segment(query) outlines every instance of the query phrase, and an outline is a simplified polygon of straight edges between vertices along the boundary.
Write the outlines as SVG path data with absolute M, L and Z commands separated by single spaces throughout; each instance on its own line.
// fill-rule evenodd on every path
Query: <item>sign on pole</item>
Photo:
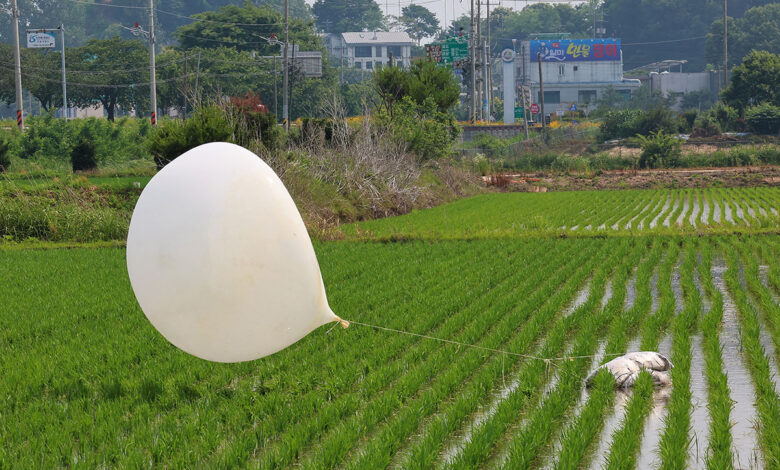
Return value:
M 27 48 L 55 48 L 55 32 L 27 32 Z
M 569 108 L 569 111 L 574 112 L 576 112 L 577 111 L 577 107 L 575 103 L 572 103 Z
M 532 114 L 537 114 L 540 112 L 540 108 L 538 104 L 537 103 L 533 103 L 530 107 L 530 110 Z
M 524 117 L 524 108 L 520 107 L 515 107 L 514 110 L 514 117 L 517 119 L 523 119 Z

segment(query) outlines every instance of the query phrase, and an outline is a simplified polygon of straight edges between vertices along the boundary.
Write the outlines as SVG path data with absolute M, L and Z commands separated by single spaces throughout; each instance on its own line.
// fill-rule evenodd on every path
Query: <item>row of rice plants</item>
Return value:
M 487 360 L 485 352 L 478 350 L 468 350 L 459 355 L 450 345 L 430 344 L 437 350 L 431 363 L 434 375 L 420 378 L 406 396 L 413 398 L 408 402 L 403 402 L 404 407 L 388 422 L 384 422 L 376 435 L 367 440 L 364 435 L 401 405 L 390 407 L 384 413 L 367 415 L 368 421 L 361 422 L 361 415 L 339 425 L 335 433 L 318 445 L 318 449 L 300 463 L 313 468 L 335 464 L 350 447 L 346 446 L 335 447 L 334 443 L 353 443 L 361 439 L 370 441 L 371 446 L 393 447 L 393 441 L 399 436 L 406 435 L 398 430 L 416 424 L 456 387 L 471 376 L 478 367 Z M 507 340 L 517 333 L 518 328 L 525 323 L 532 309 L 528 308 L 518 311 L 513 310 L 523 296 L 531 292 L 529 298 L 541 303 L 548 290 L 571 274 L 571 270 L 580 268 L 577 262 L 564 264 L 562 268 L 555 267 L 556 263 L 538 270 L 539 278 L 532 276 L 527 285 L 516 290 L 508 289 L 497 296 L 496 302 L 487 309 L 463 312 L 463 316 L 479 319 L 475 326 L 460 336 L 454 336 L 456 340 L 492 348 L 503 347 Z M 375 463 L 370 459 L 364 459 L 361 452 L 352 452 L 356 459 Z M 430 386 L 414 396 L 420 385 L 430 382 Z M 399 393 L 395 390 L 388 390 L 388 395 L 392 397 Z M 387 452 L 373 452 L 378 455 L 387 455 Z M 369 403 L 370 408 L 375 412 L 375 407 Z M 356 428 L 363 430 L 356 433 Z M 364 451 L 371 454 L 371 449 Z
M 349 342 L 343 344 L 354 357 L 340 357 L 338 363 L 330 363 L 331 375 L 339 386 L 326 386 L 327 394 L 315 391 L 317 403 L 312 407 L 291 406 L 297 414 L 279 422 L 280 428 L 268 430 L 268 435 L 274 437 L 272 441 L 265 440 L 263 446 L 256 446 L 257 431 L 248 433 L 242 441 L 228 448 L 228 454 L 248 456 L 263 454 L 267 460 L 289 461 L 297 456 L 299 450 L 331 423 L 345 418 L 363 405 L 365 401 L 397 379 L 408 366 L 407 351 L 420 342 L 419 338 L 392 336 L 387 339 L 381 348 L 375 348 L 376 336 L 375 332 L 354 330 L 337 335 Z M 502 267 L 500 271 L 484 267 L 475 273 L 467 272 L 468 283 L 446 281 L 446 275 L 452 275 L 467 263 L 456 258 L 457 262 L 451 265 L 449 269 L 429 271 L 428 278 L 422 277 L 423 283 L 432 283 L 433 288 L 418 294 L 411 292 L 401 294 L 402 298 L 419 299 L 419 305 L 408 306 L 405 301 L 396 305 L 372 301 L 363 293 L 357 293 L 369 310 L 360 313 L 364 315 L 376 309 L 393 313 L 386 318 L 371 318 L 382 324 L 424 333 L 435 334 L 443 327 L 449 316 L 465 305 L 462 301 L 470 296 L 478 303 L 496 285 L 513 281 L 514 274 Z M 506 247 L 493 245 L 494 253 L 470 250 L 468 260 L 475 261 L 481 256 L 495 255 L 512 262 L 525 262 L 532 252 L 527 245 L 514 253 Z M 437 315 L 411 315 L 407 312 L 400 316 L 397 310 L 404 310 L 412 306 L 412 312 L 419 310 L 435 311 Z M 461 294 L 442 300 L 442 294 L 450 287 Z M 351 298 L 347 298 L 356 310 L 362 307 Z M 313 367 L 320 375 L 324 366 Z M 342 398 L 337 401 L 331 400 L 336 394 Z M 321 361 L 329 361 L 327 357 L 318 356 Z M 397 275 L 402 277 L 411 274 L 402 272 Z M 372 288 L 368 292 L 382 292 Z M 424 327 L 418 328 L 422 319 Z
M 742 337 L 745 353 L 756 388 L 756 406 L 759 416 L 758 430 L 766 466 L 770 468 L 780 467 L 780 398 L 777 394 L 771 376 L 769 360 L 760 342 L 760 334 L 761 326 L 758 313 L 753 305 L 749 301 L 746 293 L 739 283 L 739 262 L 737 256 L 732 247 L 733 241 L 725 242 L 721 240 L 721 247 L 727 260 L 728 269 L 725 273 L 726 283 L 737 307 L 738 315 L 742 330 Z
M 447 466 L 455 468 L 474 468 L 484 463 L 493 453 L 500 439 L 530 404 L 546 380 L 549 364 L 540 360 L 528 360 L 516 373 L 517 386 L 502 398 L 488 416 L 470 430 L 469 438 L 454 457 L 447 462 Z M 627 252 L 628 246 L 626 242 L 614 247 L 610 257 L 601 264 L 591 280 L 588 298 L 584 304 L 567 316 L 560 316 L 552 326 L 537 353 L 540 357 L 553 357 L 561 354 L 571 332 L 576 330 L 585 318 L 597 308 L 603 296 L 606 275 Z
M 644 314 L 640 324 L 641 350 L 657 350 L 660 336 L 664 329 L 664 325 L 674 310 L 674 300 L 670 283 L 672 268 L 677 259 L 676 244 L 672 244 L 669 250 L 667 246 L 664 260 L 658 267 L 657 284 L 658 294 L 658 309 L 649 316 L 653 299 L 650 285 L 652 273 L 656 267 L 653 263 L 645 264 L 638 274 L 637 289 L 637 306 Z M 636 466 L 637 454 L 639 450 L 643 433 L 645 420 L 651 410 L 653 390 L 652 379 L 648 376 L 646 380 L 650 381 L 649 391 L 646 384 L 641 382 L 637 384 L 626 406 L 626 413 L 621 425 L 613 434 L 609 452 L 606 461 L 606 467 L 610 469 L 632 469 Z M 649 257 L 651 262 L 659 260 L 659 255 Z
M 573 340 L 572 356 L 574 360 L 564 362 L 559 369 L 560 378 L 555 388 L 543 400 L 508 444 L 508 453 L 501 467 L 512 469 L 527 468 L 539 459 L 539 453 L 550 440 L 556 430 L 561 424 L 566 412 L 576 401 L 583 386 L 583 380 L 589 369 L 592 358 L 579 356 L 589 356 L 594 354 L 600 341 L 598 332 L 608 327 L 612 320 L 622 311 L 623 296 L 613 296 L 604 309 L 593 311 L 584 318 Z M 627 263 L 616 266 L 619 272 L 623 271 L 621 286 L 613 286 L 614 291 L 625 294 L 625 283 L 630 272 L 644 252 L 638 251 L 626 256 Z
M 40 436 L 56 448 L 70 449 L 74 444 L 72 436 L 79 433 L 72 427 L 85 416 L 92 416 L 77 404 L 84 403 L 90 409 L 103 409 L 109 426 L 125 413 L 112 411 L 126 410 L 131 419 L 123 427 L 124 438 L 136 443 L 129 454 L 144 454 L 143 449 L 152 447 L 155 431 L 144 437 L 147 414 L 158 415 L 153 424 L 169 440 L 164 424 L 181 427 L 180 419 L 167 416 L 199 416 L 198 422 L 208 424 L 211 416 L 217 419 L 244 412 L 237 399 L 243 395 L 248 403 L 260 397 L 255 393 L 242 394 L 239 383 L 234 392 L 231 382 L 249 372 L 256 372 L 257 364 L 214 367 L 177 351 L 156 335 L 138 310 L 118 307 L 135 305 L 124 275 L 123 251 L 117 250 L 80 250 L 71 252 L 58 250 L 49 252 L 30 252 L 4 253 L 3 269 L 12 269 L 4 279 L 13 279 L 12 285 L 4 284 L 4 305 L 21 314 L 14 318 L 4 318 L 4 332 L 13 332 L 20 321 L 23 331 L 11 338 L 16 349 L 13 355 L 2 355 L 6 362 L 13 359 L 15 368 L 6 363 L 5 371 L 18 371 L 24 375 L 2 382 L 8 387 L 2 397 L 12 396 L 15 402 L 4 409 L 15 411 L 14 421 L 26 423 L 20 430 L 27 436 Z M 291 384 L 290 375 L 268 377 L 262 372 L 246 381 L 248 388 L 259 385 L 261 390 L 271 388 L 267 395 L 295 399 L 299 391 L 284 389 Z M 461 268 L 489 255 L 489 244 L 482 244 L 484 250 L 444 274 L 465 278 Z M 418 296 L 410 282 L 399 282 L 397 297 Z M 441 255 L 420 266 L 436 265 L 439 258 L 446 260 L 460 251 L 435 248 Z M 191 407 L 177 397 L 180 383 L 189 387 L 180 391 L 186 395 L 194 394 L 197 398 Z M 209 437 L 190 434 L 202 431 L 185 428 L 177 431 L 196 443 Z M 85 298 L 84 293 L 93 290 L 98 278 L 108 294 Z M 433 270 L 429 278 L 440 280 L 442 292 L 453 283 Z M 272 372 L 274 363 L 285 362 L 283 357 L 273 356 L 261 364 Z M 317 347 L 308 352 L 310 357 L 324 357 L 315 350 L 326 351 L 321 337 Z M 293 357 L 299 346 L 309 344 L 308 338 L 279 356 Z M 69 414 L 53 412 L 58 400 L 71 405 L 66 408 Z M 407 264 L 432 251 L 425 247 L 406 260 Z M 100 448 L 106 444 L 79 439 L 81 445 L 88 451 L 90 444 Z M 304 361 L 294 370 L 303 375 L 310 369 Z M 339 365 L 329 353 L 325 353 L 335 370 Z M 197 462 L 198 446 L 191 446 L 190 450 Z M 210 380 L 198 387 L 199 375 Z M 385 289 L 392 290 L 395 282 L 386 282 Z M 14 440 L 8 439 L 3 447 L 8 450 Z M 178 401 L 175 409 L 169 409 L 171 400 Z M 294 384 L 308 389 L 310 382 Z M 24 333 L 28 318 L 31 326 L 28 333 Z M 99 426 L 91 435 L 101 436 Z M 480 280 L 492 277 L 477 273 Z M 72 451 L 62 451 L 68 460 Z M 133 461 L 127 456 L 119 456 L 124 461 Z M 104 391 L 100 383 L 107 380 Z M 76 354 L 60 354 L 72 350 Z M 39 441 L 38 452 L 44 450 Z M 231 387 L 223 391 L 223 384 Z
M 776 358 L 780 361 L 780 307 L 773 297 L 768 287 L 761 283 L 758 263 L 753 254 L 743 242 L 733 244 L 738 251 L 744 270 L 744 275 L 745 283 L 758 310 L 762 315 L 763 324 L 767 326 L 766 330 L 770 332 L 775 350 Z M 780 376 L 776 379 L 780 380 Z
M 691 341 L 690 334 L 696 330 L 701 310 L 702 300 L 694 282 L 694 271 L 696 264 L 696 253 L 694 243 L 688 238 L 684 246 L 683 260 L 679 269 L 680 282 L 685 306 L 676 316 L 672 324 L 672 361 L 675 366 L 672 372 L 673 387 L 667 407 L 668 411 L 664 424 L 664 429 L 659 446 L 663 468 L 685 468 L 688 457 L 688 447 L 691 443 L 689 436 L 692 404 L 691 379 Z
M 595 384 L 580 413 L 564 431 L 561 440 L 560 449 L 554 467 L 560 469 L 575 469 L 579 467 L 581 462 L 586 456 L 587 451 L 603 427 L 605 417 L 615 398 L 614 379 L 608 373 L 603 377 L 597 377 Z M 608 314 L 612 319 L 608 332 L 604 340 L 605 361 L 614 357 L 614 349 L 609 352 L 609 348 L 622 341 L 626 341 L 627 336 L 626 321 L 631 315 L 624 311 L 627 283 L 628 279 L 633 273 L 633 263 L 624 269 L 618 269 L 613 280 L 613 295 L 607 304 L 605 309 L 614 309 L 614 313 Z M 646 254 L 641 251 L 640 255 Z
M 602 363 L 612 359 L 615 354 L 624 352 L 633 331 L 640 325 L 651 309 L 650 279 L 656 265 L 662 254 L 662 245 L 658 239 L 653 239 L 648 254 L 636 270 L 636 283 L 637 293 L 632 305 L 629 310 L 617 316 L 610 326 L 604 350 L 605 356 Z M 600 395 L 595 395 L 592 403 L 590 399 L 574 428 L 566 432 L 564 441 L 561 446 L 560 457 L 556 463 L 556 468 L 575 468 L 581 465 L 581 461 L 587 458 L 586 451 L 599 432 L 603 424 L 600 420 L 594 422 L 588 415 L 606 416 L 612 401 L 604 402 Z M 631 443 L 636 443 L 639 439 L 633 439 Z
M 719 290 L 715 288 L 712 277 L 712 243 L 700 243 L 701 253 L 701 258 L 698 269 L 702 287 L 710 303 L 709 309 L 702 319 L 701 325 L 702 335 L 702 344 L 705 361 L 705 371 L 708 387 L 708 407 L 710 419 L 709 432 L 709 440 L 705 458 L 707 468 L 714 469 L 733 469 L 731 426 L 730 417 L 733 406 L 722 356 L 722 349 L 719 339 L 723 314 L 723 299 Z
M 474 238 L 522 236 L 565 232 L 586 235 L 600 231 L 614 234 L 643 233 L 675 234 L 702 231 L 717 233 L 733 231 L 734 227 L 749 228 L 753 231 L 764 231 L 776 227 L 780 216 L 776 208 L 780 200 L 779 188 L 735 188 L 671 189 L 587 192 L 583 191 L 543 193 L 511 193 L 484 195 L 390 219 L 362 222 L 345 226 L 342 230 L 347 236 L 445 238 Z
M 514 369 L 517 364 L 528 364 L 524 360 L 515 356 L 502 354 L 493 357 L 488 367 L 479 372 L 477 379 L 468 384 L 457 396 L 454 402 L 442 404 L 433 420 L 426 425 L 422 433 L 415 436 L 413 445 L 405 454 L 401 466 L 405 468 L 429 468 L 436 459 L 446 439 L 468 419 L 474 419 L 473 415 L 479 406 L 493 393 L 499 377 L 505 388 L 505 376 L 514 377 L 519 373 Z M 597 259 L 593 259 L 574 275 L 565 280 L 553 294 L 546 294 L 554 301 L 545 303 L 540 307 L 535 298 L 521 306 L 524 311 L 538 309 L 540 314 L 535 317 L 508 346 L 508 350 L 525 354 L 543 354 L 536 345 L 536 350 L 532 350 L 545 333 L 544 328 L 554 318 L 559 317 L 563 308 L 573 297 L 576 290 L 590 273 L 591 269 L 596 266 Z M 563 322 L 562 318 L 557 318 L 558 325 Z M 534 385 L 541 386 L 541 380 Z M 469 440 L 473 441 L 474 437 L 470 435 Z M 557 326 L 553 326 L 550 331 L 555 330 Z
M 470 377 L 459 384 L 450 394 L 454 401 L 445 399 L 430 403 L 429 407 L 401 411 L 383 430 L 379 437 L 372 440 L 355 461 L 354 465 L 346 464 L 352 468 L 371 468 L 378 463 L 387 464 L 389 459 L 421 425 L 421 420 L 425 420 L 431 413 L 446 414 L 451 410 L 450 418 L 466 416 L 468 398 L 471 398 L 471 405 L 475 406 L 477 402 L 475 394 L 466 392 L 481 391 L 486 394 L 491 385 L 496 383 L 501 374 L 502 365 L 511 364 L 515 356 L 508 360 L 500 354 L 489 354 L 484 363 L 476 368 Z M 512 317 L 521 315 L 528 316 L 530 312 L 534 312 L 532 316 L 521 329 L 512 323 L 507 323 L 508 333 L 514 331 L 512 338 L 503 343 L 501 348 L 522 353 L 528 348 L 549 323 L 549 318 L 562 308 L 573 296 L 577 287 L 585 278 L 589 271 L 585 265 L 580 265 L 575 273 L 567 277 L 562 276 L 517 304 L 507 316 Z M 592 259 L 586 264 L 593 265 L 597 259 Z

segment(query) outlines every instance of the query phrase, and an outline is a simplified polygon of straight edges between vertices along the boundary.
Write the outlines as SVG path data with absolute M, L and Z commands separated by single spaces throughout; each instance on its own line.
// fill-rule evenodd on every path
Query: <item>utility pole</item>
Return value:
M 279 118 L 278 111 L 278 71 L 277 60 L 276 56 L 273 57 L 274 69 L 274 116 L 277 123 Z
M 63 106 L 63 117 L 67 120 L 69 116 L 67 101 L 66 71 L 65 46 L 64 24 L 61 24 L 59 29 L 61 34 L 61 58 L 62 80 Z
M 543 84 L 542 65 L 542 61 L 541 54 L 540 51 L 537 55 L 539 74 L 539 78 L 540 92 L 541 114 L 542 128 L 544 133 L 546 127 L 545 117 L 544 94 Z
M 155 38 L 154 15 L 154 0 L 149 0 L 149 24 L 150 62 L 150 86 L 151 108 L 151 122 L 152 126 L 155 126 L 157 122 L 157 118 L 156 114 L 157 110 L 156 83 L 156 72 L 155 49 Z
M 19 14 L 17 4 L 17 0 L 12 0 L 13 31 L 14 41 L 15 80 L 15 85 L 17 112 L 17 124 L 20 130 L 24 130 L 23 119 L 23 101 L 21 76 L 20 53 L 18 21 Z
M 476 108 L 476 68 L 475 37 L 474 8 L 474 0 L 471 0 L 471 28 L 469 42 L 471 46 L 471 65 L 470 63 L 471 71 L 471 99 L 470 120 L 472 124 L 475 122 Z
M 488 71 L 488 66 L 487 45 L 486 41 L 483 45 L 483 84 L 484 88 L 483 95 L 483 119 L 489 121 L 489 94 Z
M 199 78 L 201 58 L 201 53 L 199 50 L 198 54 L 196 70 L 196 76 L 194 93 L 195 105 L 200 105 L 199 82 Z
M 728 87 L 728 54 L 727 49 L 728 45 L 727 32 L 727 0 L 723 0 L 723 53 L 724 57 L 723 61 L 724 67 L 724 88 Z
M 486 49 L 486 53 L 485 53 L 487 69 L 486 80 L 487 83 L 486 90 L 488 104 L 487 105 L 487 117 L 489 121 L 492 114 L 493 97 L 492 76 L 491 40 L 490 9 L 490 0 L 487 0 L 486 21 L 487 34 Z
M 288 101 L 289 71 L 288 57 L 289 35 L 289 0 L 285 0 L 284 5 L 284 35 L 283 58 L 282 64 L 283 72 L 283 104 L 282 117 L 283 125 L 285 130 L 289 129 Z
M 482 59 L 482 54 L 480 50 L 482 45 L 481 32 L 481 0 L 477 0 L 476 23 L 477 32 L 476 45 L 477 49 L 475 54 L 477 63 L 480 63 Z M 483 107 L 482 90 L 482 82 L 481 78 L 478 78 L 477 92 L 477 101 L 479 104 L 477 111 L 477 120 L 481 122 L 483 120 L 482 111 Z M 480 65 L 484 68 L 484 64 Z

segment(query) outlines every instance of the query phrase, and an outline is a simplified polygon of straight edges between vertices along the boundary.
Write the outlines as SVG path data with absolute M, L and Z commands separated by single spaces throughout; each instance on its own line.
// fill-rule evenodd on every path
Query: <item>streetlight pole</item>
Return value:
M 540 97 L 541 108 L 541 112 L 542 128 L 544 133 L 546 128 L 545 115 L 544 91 L 543 86 L 542 63 L 541 52 L 537 52 L 537 57 L 539 73 Z
M 149 15 L 149 20 L 150 28 L 149 32 L 150 52 L 150 81 L 151 113 L 151 122 L 152 126 L 155 126 L 157 122 L 156 113 L 157 109 L 156 88 L 156 71 L 155 48 L 155 38 L 154 15 L 154 0 L 149 0 L 150 10 Z
M 289 116 L 288 112 L 289 98 L 288 94 L 289 78 L 288 50 L 289 44 L 289 0 L 285 0 L 284 5 L 284 36 L 283 59 L 282 63 L 283 71 L 283 106 L 282 115 L 283 125 L 285 130 L 289 130 Z
M 63 117 L 67 120 L 69 116 L 67 101 L 66 71 L 65 49 L 65 45 L 64 24 L 61 24 L 59 29 L 61 34 L 61 58 L 62 80 L 63 106 Z
M 727 49 L 728 45 L 727 32 L 727 0 L 723 0 L 723 52 L 724 60 L 723 58 L 724 70 L 724 88 L 728 86 L 728 53 Z
M 21 75 L 20 54 L 19 35 L 18 23 L 19 13 L 17 5 L 17 0 L 12 0 L 13 31 L 14 41 L 15 80 L 15 85 L 17 112 L 17 124 L 20 130 L 24 130 L 23 119 L 23 103 L 22 88 Z
M 470 120 L 472 124 L 475 122 L 476 106 L 476 63 L 475 40 L 474 7 L 474 0 L 471 0 L 471 28 L 469 40 L 471 47 L 471 65 L 470 63 L 471 71 L 471 93 Z

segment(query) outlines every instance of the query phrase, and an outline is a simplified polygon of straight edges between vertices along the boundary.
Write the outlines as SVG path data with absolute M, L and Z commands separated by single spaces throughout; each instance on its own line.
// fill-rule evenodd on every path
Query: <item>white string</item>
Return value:
M 547 358 L 538 356 L 525 354 L 499 349 L 486 347 L 447 339 L 423 334 L 415 333 L 397 329 L 350 320 L 345 321 L 349 324 L 353 324 L 396 333 L 437 341 L 449 344 L 498 353 L 519 357 L 544 361 L 549 368 L 550 361 L 571 361 L 575 359 L 579 359 L 623 355 L 623 353 L 612 353 L 601 355 L 571 355 Z M 328 334 L 337 325 L 345 320 L 340 319 L 328 330 Z M 502 368 L 503 366 L 503 355 L 502 357 Z M 347 327 L 342 323 L 343 328 Z

